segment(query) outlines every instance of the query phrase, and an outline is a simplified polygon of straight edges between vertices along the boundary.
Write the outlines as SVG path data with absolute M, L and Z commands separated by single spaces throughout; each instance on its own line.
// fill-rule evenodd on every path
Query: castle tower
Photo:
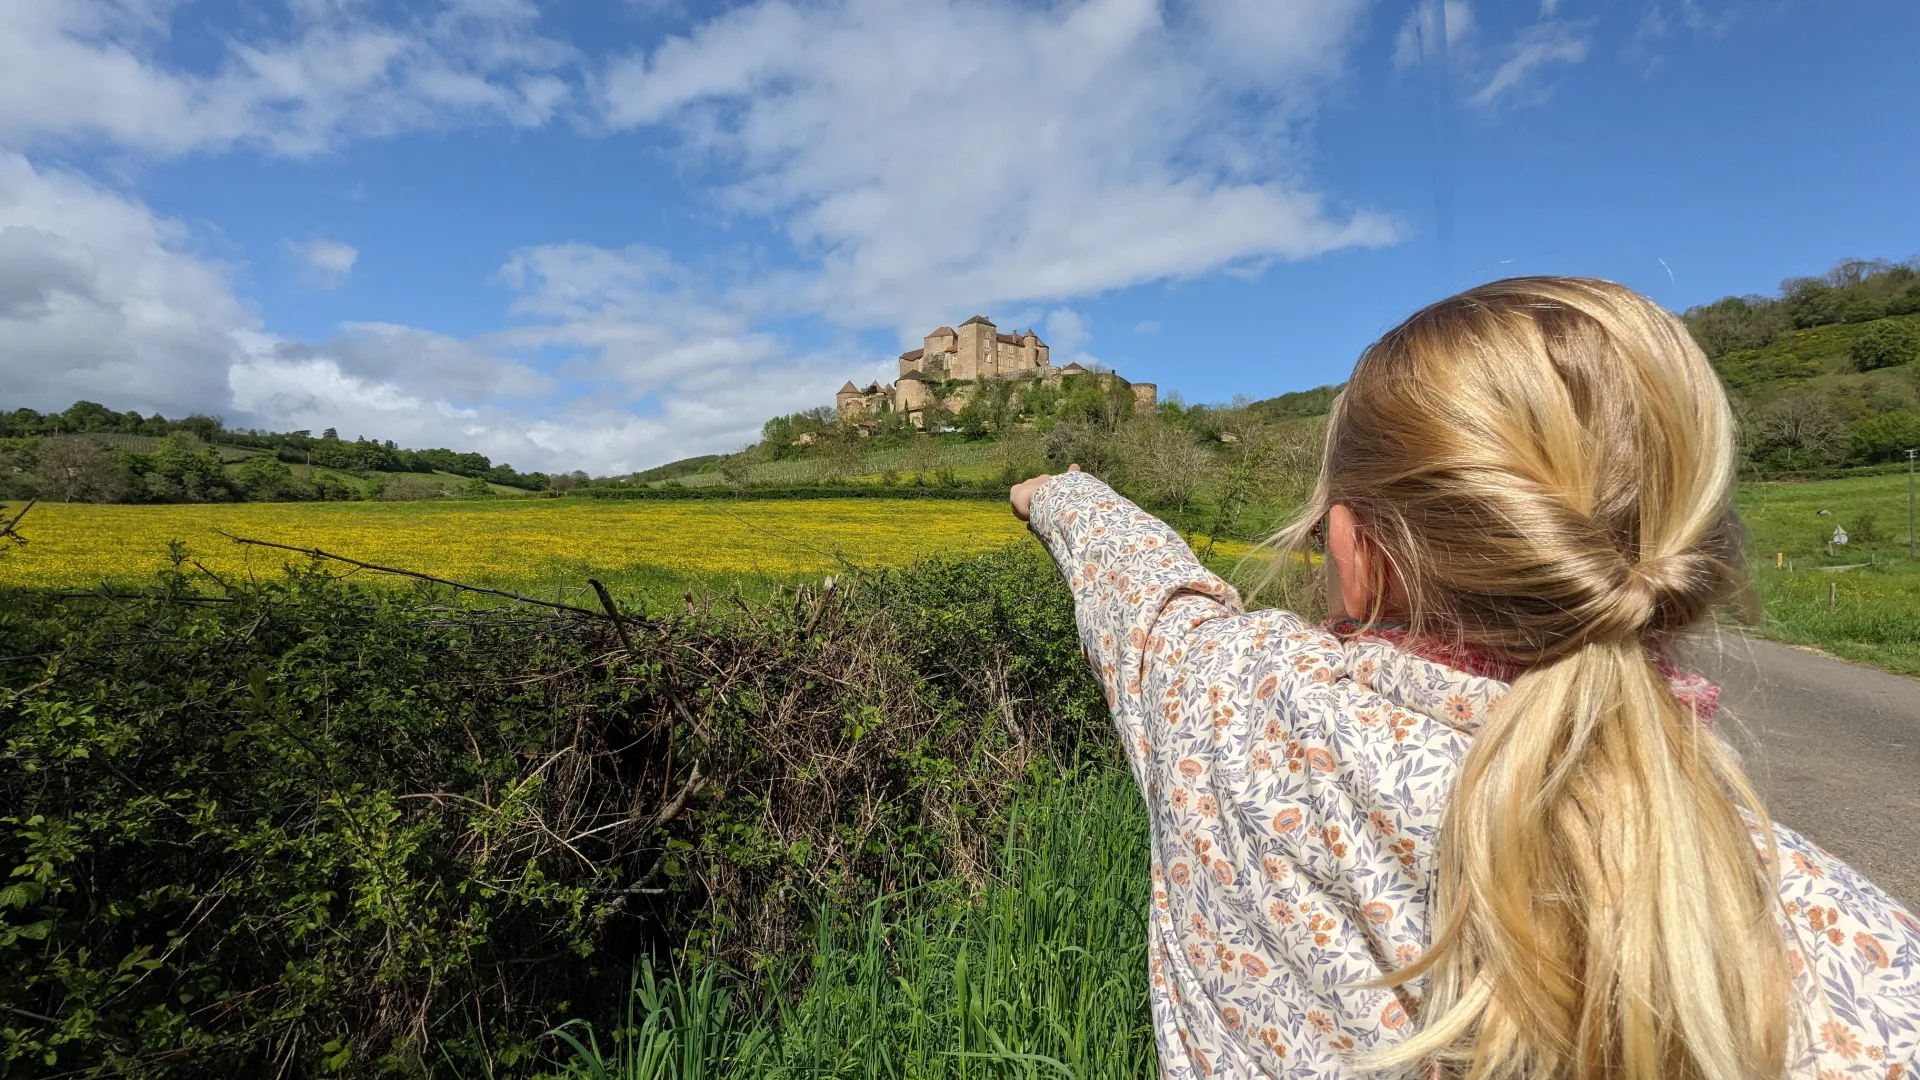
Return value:
M 931 396 L 926 378 L 919 371 L 909 371 L 900 377 L 895 388 L 895 410 L 906 414 L 915 427 L 924 427 L 924 407 Z
M 844 421 L 853 419 L 858 412 L 858 407 L 860 400 L 860 391 L 849 379 L 836 394 L 836 414 L 838 419 Z
M 983 315 L 976 315 L 962 324 L 957 333 L 957 348 L 950 370 L 950 377 L 956 379 L 977 379 L 994 377 L 998 372 L 998 337 L 995 325 Z
M 1023 366 L 1032 372 L 1043 372 L 1050 365 L 1049 348 L 1038 337 L 1030 327 L 1022 337 L 1022 352 Z

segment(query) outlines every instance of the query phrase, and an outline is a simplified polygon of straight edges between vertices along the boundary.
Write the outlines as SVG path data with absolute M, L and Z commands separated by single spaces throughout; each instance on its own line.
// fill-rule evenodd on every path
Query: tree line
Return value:
M 219 417 L 198 414 L 176 419 L 115 411 L 97 403 L 81 400 L 63 411 L 42 413 L 25 407 L 0 414 L 0 498 L 38 497 L 70 501 L 165 502 L 340 500 L 372 497 L 420 497 L 429 486 L 405 474 L 447 473 L 469 479 L 464 494 L 487 495 L 491 484 L 534 490 L 568 486 L 579 477 L 520 472 L 507 463 L 494 464 L 486 455 L 443 448 L 404 449 L 391 440 L 343 439 L 330 427 L 316 438 L 309 430 L 282 432 L 227 428 Z M 294 470 L 296 464 L 352 474 L 353 480 L 313 470 Z M 223 456 L 221 446 L 241 450 Z

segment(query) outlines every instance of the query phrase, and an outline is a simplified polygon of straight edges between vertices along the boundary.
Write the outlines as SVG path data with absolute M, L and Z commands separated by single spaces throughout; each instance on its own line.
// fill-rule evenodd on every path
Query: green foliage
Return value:
M 1906 364 L 1920 357 L 1920 330 L 1909 321 L 1888 319 L 1875 324 L 1853 342 L 1849 349 L 1849 355 L 1861 372 Z
M 1248 411 L 1267 419 L 1293 419 L 1325 416 L 1330 412 L 1333 400 L 1344 387 L 1344 383 L 1318 387 L 1308 390 L 1285 393 L 1277 397 L 1254 402 L 1246 406 Z
M 289 464 L 308 464 L 351 472 L 442 472 L 530 490 L 546 489 L 549 477 L 541 473 L 519 473 L 507 464 L 493 465 L 485 455 L 441 449 L 412 450 L 399 448 L 391 441 L 341 440 L 332 428 L 315 440 L 309 431 L 275 432 L 227 429 L 220 418 L 196 415 L 173 421 L 158 414 L 143 419 L 137 412 L 119 413 L 93 402 L 80 401 L 61 413 L 42 414 L 27 408 L 0 414 L 0 440 L 87 434 L 107 439 L 151 438 L 193 448 L 215 444 L 263 451 Z M 218 501 L 237 498 L 288 500 L 345 497 L 336 485 L 301 484 L 267 473 L 263 484 L 220 481 L 196 464 L 172 459 L 153 461 L 140 454 L 124 464 L 132 482 L 117 485 L 109 501 Z
M 1740 351 L 1762 349 L 1781 339 L 1787 332 L 1846 322 L 1859 323 L 1920 310 L 1920 264 L 1846 258 L 1820 277 L 1791 278 L 1782 283 L 1778 297 L 1727 297 L 1713 303 L 1688 309 L 1682 317 L 1710 359 Z
M 1070 600 L 1044 557 L 1028 548 L 781 594 L 763 608 L 692 606 L 670 619 L 627 619 L 632 656 L 605 618 L 461 607 L 439 594 L 377 588 L 309 572 L 197 596 L 177 568 L 150 598 L 93 599 L 14 593 L 0 603 L 0 904 L 0 1073 L 167 1076 L 422 1072 L 442 1059 L 472 1073 L 525 1063 L 539 1032 L 575 1016 L 597 1016 L 632 957 L 663 940 L 749 967 L 790 953 L 818 903 L 853 904 L 984 861 L 999 804 L 1027 770 L 1106 743 L 1099 695 L 1079 659 Z
M 1872 417 L 1854 424 L 1851 430 L 1851 453 L 1854 459 L 1864 462 L 1905 461 L 1907 449 L 1920 448 L 1920 412 L 1903 410 Z
M 889 895 L 862 908 L 835 907 L 822 912 L 813 949 L 752 979 L 724 979 L 711 967 L 662 978 L 646 963 L 635 973 L 624 1023 L 603 1042 L 590 1025 L 575 1024 L 556 1032 L 568 1080 L 756 1080 L 760 1078 L 908 1076 L 939 1080 L 972 1076 L 1063 1075 L 1100 1080 L 1148 1080 L 1158 1074 L 1148 1009 L 1146 939 L 1149 855 L 1146 817 L 1130 773 L 1094 767 L 1031 785 L 1012 810 L 985 889 L 958 900 L 924 891 Z

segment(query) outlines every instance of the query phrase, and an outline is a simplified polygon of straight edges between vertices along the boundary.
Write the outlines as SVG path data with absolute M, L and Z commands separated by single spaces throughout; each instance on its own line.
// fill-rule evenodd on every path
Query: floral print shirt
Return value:
M 1069 473 L 1045 482 L 1032 501 L 1031 524 L 1071 583 L 1083 647 L 1096 670 L 1152 821 L 1151 1002 L 1163 1077 L 1325 1078 L 1355 1076 L 1354 1055 L 1397 1042 L 1412 1031 L 1408 992 L 1369 985 L 1418 957 L 1426 944 L 1441 810 L 1478 720 L 1508 684 L 1436 663 L 1381 639 L 1340 639 L 1279 610 L 1244 612 L 1233 588 L 1201 566 L 1177 533 L 1087 474 Z M 1920 922 L 1864 878 L 1793 831 L 1777 826 L 1783 914 L 1800 1001 L 1795 1074 L 1808 1077 L 1914 1078 L 1920 1038 Z

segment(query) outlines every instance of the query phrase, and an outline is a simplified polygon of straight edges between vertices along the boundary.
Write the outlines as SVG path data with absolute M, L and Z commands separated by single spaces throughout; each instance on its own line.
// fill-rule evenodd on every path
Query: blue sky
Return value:
M 828 402 L 842 380 L 890 376 L 893 356 L 934 326 L 984 312 L 1006 328 L 1034 325 L 1064 359 L 1096 360 L 1195 402 L 1262 396 L 1338 380 L 1366 343 L 1417 306 L 1477 282 L 1520 273 L 1581 273 L 1622 280 L 1674 308 L 1759 291 L 1849 256 L 1904 258 L 1920 250 L 1920 86 L 1910 74 L 1920 7 L 1909 2 L 1472 0 L 1089 0 L 1040 4 L 865 0 L 723 4 L 591 0 L 8 0 L 0 5 L 0 407 L 61 408 L 81 396 L 123 409 L 218 412 L 235 425 L 317 429 L 482 451 L 521 467 L 616 472 L 747 444 L 768 416 Z

